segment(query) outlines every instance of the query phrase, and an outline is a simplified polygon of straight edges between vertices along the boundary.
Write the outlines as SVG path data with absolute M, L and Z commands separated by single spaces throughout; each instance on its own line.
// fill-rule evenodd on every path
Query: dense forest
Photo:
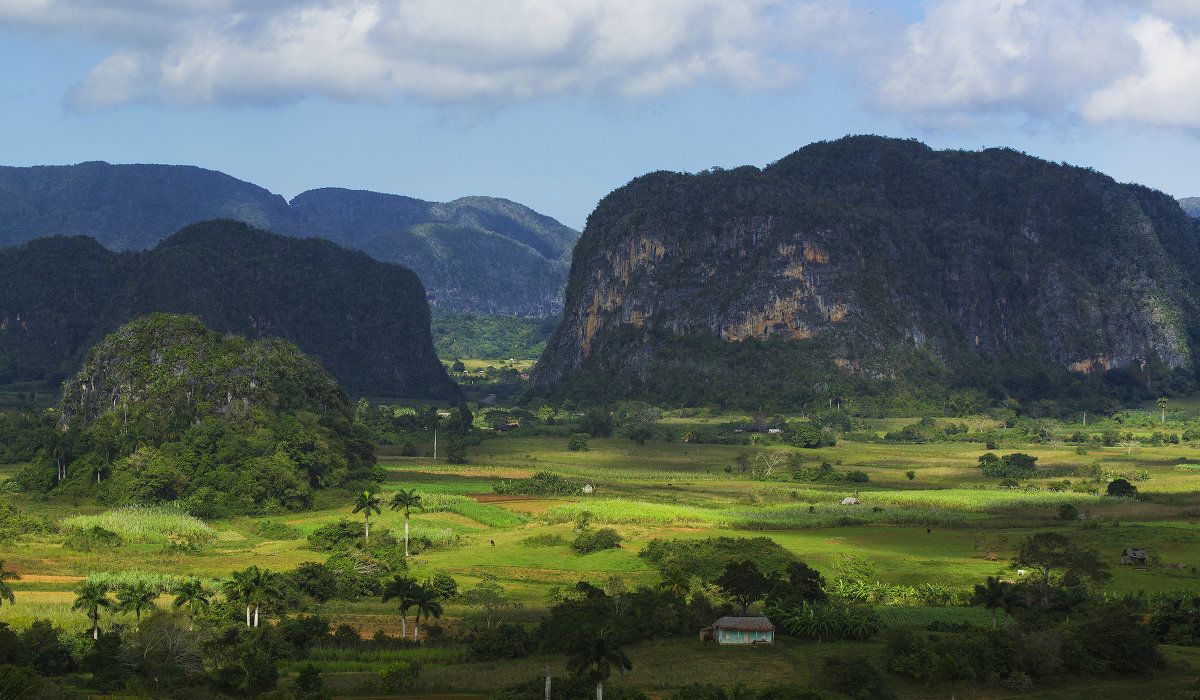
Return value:
M 43 444 L 14 480 L 26 491 L 92 497 L 107 504 L 179 502 L 188 512 L 205 517 L 237 513 L 303 509 L 311 505 L 315 489 L 379 480 L 371 441 L 353 422 L 354 412 L 345 393 L 317 361 L 284 340 L 254 340 L 208 331 L 196 317 L 157 314 L 127 323 L 92 349 L 77 376 L 66 384 L 57 412 L 43 413 L 41 429 L 30 433 Z

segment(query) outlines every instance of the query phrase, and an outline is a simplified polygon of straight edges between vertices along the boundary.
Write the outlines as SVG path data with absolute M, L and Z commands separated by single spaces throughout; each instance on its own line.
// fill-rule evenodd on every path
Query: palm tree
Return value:
M 102 582 L 84 580 L 75 590 L 77 596 L 72 607 L 73 610 L 84 610 L 89 618 L 93 621 L 93 638 L 98 640 L 99 627 L 98 622 L 101 608 L 110 608 L 113 602 L 108 596 L 108 586 Z
M 1168 401 L 1165 397 L 1161 397 L 1157 399 L 1157 404 L 1161 411 L 1161 416 L 1160 423 L 1165 423 L 1165 409 L 1167 405 Z
M 443 608 L 435 592 L 423 586 L 416 586 L 413 597 L 413 604 L 415 608 L 413 641 L 418 641 L 419 623 L 421 617 L 430 618 L 440 618 L 443 612 Z
M 46 435 L 43 446 L 49 456 L 56 460 L 57 471 L 56 472 L 56 481 L 60 482 L 66 477 L 66 469 L 64 461 L 68 456 L 69 446 L 66 434 L 54 428 L 50 433 Z
M 117 610 L 121 612 L 135 611 L 135 633 L 140 628 L 140 616 L 143 609 L 153 609 L 157 607 L 156 599 L 161 594 L 162 590 L 159 586 L 144 580 L 140 579 L 133 583 L 123 583 L 118 585 L 116 592 Z
M 20 580 L 20 575 L 13 571 L 4 570 L 5 560 L 0 560 L 0 602 L 6 600 L 15 605 L 15 595 L 7 581 L 14 580 Z
M 194 619 L 197 613 L 203 614 L 209 609 L 212 592 L 197 578 L 190 578 L 179 582 L 173 591 L 176 595 L 172 606 L 177 609 L 186 605 L 189 609 L 189 630 L 194 629 Z
M 382 594 L 382 603 L 393 599 L 397 600 L 402 617 L 402 638 L 406 637 L 406 612 L 416 604 L 417 591 L 420 587 L 416 580 L 398 575 L 395 575 L 392 580 L 385 584 Z
M 221 584 L 223 592 L 229 601 L 245 604 L 246 626 L 251 628 L 251 605 L 249 601 L 249 594 L 253 585 L 251 581 L 251 570 L 258 567 L 252 566 L 245 570 L 231 572 L 230 578 Z
M 1016 586 L 1008 582 L 989 576 L 983 585 L 974 585 L 974 594 L 969 604 L 983 607 L 992 610 L 993 628 L 997 627 L 997 609 L 1003 610 L 1006 614 L 1022 604 L 1020 593 Z
M 407 491 L 401 488 L 394 494 L 389 506 L 391 510 L 395 510 L 403 508 L 405 517 L 405 537 L 404 535 L 406 557 L 409 557 L 409 522 L 410 512 L 413 507 L 424 511 L 421 501 L 421 496 L 416 492 L 415 488 Z
M 259 568 L 254 564 L 244 570 L 232 572 L 229 580 L 225 581 L 222 586 L 228 598 L 243 603 L 246 607 L 246 622 L 248 627 L 259 627 L 261 608 L 270 604 L 283 597 L 281 584 L 277 575 L 269 570 Z M 251 616 L 251 609 L 253 609 L 253 622 Z
M 365 541 L 369 541 L 369 517 L 372 511 L 376 513 L 381 513 L 380 505 L 381 499 L 369 491 L 365 491 L 355 499 L 354 515 L 363 510 L 365 517 Z
M 687 596 L 690 591 L 690 577 L 683 571 L 681 567 L 668 567 L 662 573 L 662 579 L 658 585 L 658 589 L 669 593 L 676 598 L 683 598 Z
M 596 682 L 596 700 L 603 700 L 603 681 L 610 676 L 612 668 L 616 667 L 621 674 L 632 669 L 632 664 L 621 648 L 620 641 L 615 632 L 610 629 L 596 634 L 592 632 L 586 632 L 580 636 L 570 651 L 570 656 L 567 663 L 567 669 L 575 673 L 591 672 Z

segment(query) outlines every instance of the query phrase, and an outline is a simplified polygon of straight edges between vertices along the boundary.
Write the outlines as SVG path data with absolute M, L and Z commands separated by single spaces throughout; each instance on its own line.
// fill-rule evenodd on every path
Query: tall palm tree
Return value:
M 251 627 L 251 605 L 249 601 L 250 593 L 253 586 L 252 580 L 252 570 L 258 569 L 255 565 L 244 570 L 231 572 L 229 579 L 222 582 L 221 587 L 228 601 L 244 604 L 247 627 Z
M 989 576 L 983 585 L 974 585 L 974 592 L 970 604 L 984 607 L 992 611 L 993 628 L 997 627 L 997 610 L 1002 610 L 1007 613 L 1020 606 L 1022 602 L 1019 591 L 1014 584 Z
M 5 564 L 5 560 L 0 559 L 0 604 L 4 599 L 15 605 L 15 595 L 7 581 L 14 580 L 20 580 L 21 577 L 15 571 L 6 571 L 4 568 Z
M 387 602 L 392 599 L 397 600 L 402 617 L 402 638 L 406 637 L 406 619 L 407 611 L 413 607 L 416 601 L 417 589 L 421 588 L 415 579 L 395 575 L 392 580 L 385 584 L 382 594 L 382 602 Z
M 266 569 L 260 569 L 254 564 L 244 570 L 232 572 L 230 578 L 222 584 L 223 589 L 229 599 L 246 605 L 246 622 L 248 627 L 258 627 L 260 623 L 260 613 L 262 607 L 270 605 L 283 597 L 282 587 L 278 575 Z M 253 618 L 250 616 L 253 609 Z
M 566 668 L 575 673 L 591 672 L 596 682 L 596 700 L 603 700 L 603 683 L 611 674 L 611 670 L 615 667 L 621 674 L 632 669 L 631 661 L 621 648 L 621 643 L 615 632 L 610 629 L 597 633 L 583 633 L 571 649 Z
M 186 605 L 189 610 L 189 630 L 194 629 L 194 620 L 197 613 L 204 614 L 210 607 L 210 599 L 212 592 L 197 578 L 190 578 L 179 582 L 173 591 L 176 596 L 173 602 L 173 607 L 177 609 Z
M 93 622 L 93 638 L 98 640 L 100 609 L 111 607 L 113 601 L 108 596 L 108 586 L 100 581 L 85 581 L 75 588 L 76 596 L 72 610 L 84 610 L 87 615 Z
M 419 623 L 421 617 L 430 618 L 440 618 L 443 612 L 443 608 L 436 592 L 423 586 L 416 586 L 413 597 L 413 604 L 415 609 L 414 622 L 414 633 L 413 640 L 418 641 Z
M 140 615 L 143 610 L 151 610 L 157 607 L 156 600 L 163 590 L 157 585 L 140 579 L 132 583 L 125 583 L 119 584 L 116 590 L 117 610 L 121 612 L 135 611 L 135 633 L 140 628 Z
M 68 455 L 69 448 L 67 435 L 63 432 L 56 429 L 47 434 L 43 442 L 43 447 L 48 455 L 56 461 L 56 481 L 60 482 L 66 477 L 66 468 L 64 462 Z
M 391 510 L 403 509 L 405 517 L 405 537 L 404 535 L 406 557 L 409 557 L 409 522 L 410 512 L 413 507 L 424 511 L 421 501 L 421 496 L 416 492 L 415 488 L 407 491 L 401 487 L 394 495 L 389 505 Z
M 353 513 L 355 514 L 363 510 L 365 517 L 365 535 L 364 540 L 369 542 L 369 519 L 372 509 L 376 514 L 381 513 L 380 505 L 382 501 L 379 497 L 369 491 L 365 491 L 356 498 Z

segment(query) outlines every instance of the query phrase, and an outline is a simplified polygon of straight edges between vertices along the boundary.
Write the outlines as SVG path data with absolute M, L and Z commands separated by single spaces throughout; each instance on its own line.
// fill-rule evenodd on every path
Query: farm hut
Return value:
M 1122 551 L 1121 558 L 1121 564 L 1126 565 L 1143 566 L 1147 564 L 1147 555 L 1144 549 L 1127 548 Z
M 845 506 L 850 505 L 860 505 L 860 500 L 856 497 L 845 497 L 839 504 Z
M 712 632 L 716 640 L 720 644 L 751 645 L 768 645 L 773 644 L 775 626 L 764 616 L 744 617 L 725 616 L 717 620 L 712 626 Z

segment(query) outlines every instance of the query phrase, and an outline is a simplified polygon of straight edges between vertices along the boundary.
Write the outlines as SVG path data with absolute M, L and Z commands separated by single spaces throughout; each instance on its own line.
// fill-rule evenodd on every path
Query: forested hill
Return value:
M 850 392 L 862 396 L 889 386 L 905 392 L 935 392 L 952 387 L 980 389 L 997 398 L 1070 400 L 1103 376 L 1122 391 L 1163 391 L 1192 386 L 1200 321 L 1194 290 L 1200 289 L 1200 226 L 1171 197 L 1085 169 L 1049 163 L 1011 150 L 935 151 L 918 142 L 863 136 L 810 145 L 762 170 L 752 167 L 687 174 L 660 172 L 638 178 L 598 203 L 574 252 L 564 316 L 533 373 L 541 389 L 600 398 L 634 395 L 684 402 L 802 403 Z
M 437 399 L 457 399 L 460 393 L 438 360 L 430 337 L 430 317 L 421 283 L 411 271 L 317 239 L 298 239 L 273 234 L 228 219 L 189 225 L 166 239 L 151 251 L 114 253 L 87 237 L 52 237 L 0 250 L 0 383 L 33 382 L 52 387 L 79 370 L 85 351 L 128 320 L 156 312 L 196 314 L 212 330 L 255 338 L 279 336 L 317 357 L 344 386 L 357 393 Z
M 1179 202 L 1184 211 L 1193 217 L 1197 217 L 1200 218 L 1200 197 L 1189 197 L 1185 198 L 1181 198 Z
M 226 217 L 289 236 L 326 238 L 347 247 L 363 250 L 377 259 L 409 266 L 418 273 L 428 292 L 430 302 L 448 310 L 536 317 L 553 316 L 560 311 L 570 251 L 579 233 L 514 201 L 485 197 L 467 197 L 447 203 L 433 203 L 401 196 L 339 189 L 317 189 L 297 195 L 290 203 L 265 189 L 218 172 L 189 166 L 121 165 L 93 162 L 70 166 L 0 167 L 0 246 L 9 246 L 41 237 L 87 235 L 113 251 L 138 251 L 150 248 L 186 224 Z

